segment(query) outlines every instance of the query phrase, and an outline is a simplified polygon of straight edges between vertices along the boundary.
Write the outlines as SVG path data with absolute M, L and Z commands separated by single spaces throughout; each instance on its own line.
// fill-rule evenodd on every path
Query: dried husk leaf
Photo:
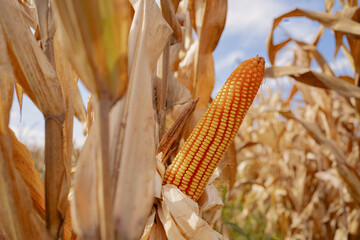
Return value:
M 231 189 L 235 183 L 237 171 L 237 166 L 236 151 L 235 144 L 234 140 L 233 140 L 226 152 L 223 158 L 220 162 L 218 167 L 222 178 L 227 182 L 229 190 L 230 189 Z
M 207 211 L 212 208 L 216 208 L 219 209 L 224 206 L 224 204 L 218 191 L 216 187 L 213 183 L 220 175 L 219 169 L 217 168 L 214 173 L 211 177 L 206 187 L 204 192 L 201 196 L 198 201 L 199 209 L 200 207 L 201 212 L 203 212 Z
M 150 239 L 150 235 L 153 230 L 154 232 L 154 229 L 152 229 L 156 227 L 155 219 L 155 215 L 156 213 L 155 208 L 152 208 L 151 213 L 146 222 L 143 235 L 141 236 L 140 240 L 148 240 Z
M 218 233 L 209 226 L 199 215 L 199 208 L 196 202 L 195 202 L 182 193 L 179 189 L 172 185 L 168 184 L 163 186 L 163 201 L 161 201 L 161 207 L 158 212 L 161 221 L 163 225 L 168 238 L 169 239 L 226 239 Z
M 123 144 L 121 147 L 121 157 L 119 175 L 117 182 L 115 197 L 114 213 L 117 235 L 125 238 L 136 239 L 140 237 L 143 231 L 144 225 L 152 206 L 154 193 L 154 180 L 156 166 L 155 155 L 155 125 L 154 110 L 152 102 L 152 88 L 151 78 L 154 67 L 172 32 L 171 29 L 162 17 L 160 10 L 154 1 L 131 1 L 135 11 L 133 24 L 130 31 L 129 42 L 129 73 L 130 79 L 125 104 Z M 158 43 L 155 45 L 148 45 L 149 41 Z

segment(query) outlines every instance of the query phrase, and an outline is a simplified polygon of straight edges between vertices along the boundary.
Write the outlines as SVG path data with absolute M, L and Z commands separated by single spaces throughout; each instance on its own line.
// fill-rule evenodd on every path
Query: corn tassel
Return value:
M 184 193 L 195 201 L 197 201 L 203 192 L 212 175 L 237 132 L 245 116 L 257 93 L 262 81 L 264 73 L 264 58 L 257 56 L 241 63 L 231 74 L 205 113 L 201 118 L 170 166 L 165 173 L 164 184 L 172 184 L 178 187 Z

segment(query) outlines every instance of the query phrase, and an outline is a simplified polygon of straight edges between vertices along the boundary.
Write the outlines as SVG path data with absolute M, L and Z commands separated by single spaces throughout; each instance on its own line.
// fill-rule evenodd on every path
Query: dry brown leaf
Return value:
M 335 0 L 325 0 L 325 8 L 326 12 L 331 12 L 332 9 L 334 4 Z
M 34 29 L 35 30 L 38 24 L 37 17 L 36 9 L 35 6 L 34 1 L 30 1 L 32 0 L 28 1 L 19 1 L 22 15 L 28 27 L 30 27 Z
M 19 142 L 14 133 L 9 129 L 9 134 L 10 132 L 13 148 L 13 160 L 14 166 L 21 176 L 24 182 L 28 188 L 34 205 L 37 209 L 41 216 L 41 217 L 45 219 L 45 195 L 44 182 L 41 178 L 40 174 L 34 166 L 34 163 L 30 152 L 26 146 Z
M 0 24 L 0 52 L 2 53 L 0 56 L 0 80 L 1 78 L 0 85 L 0 115 L 3 116 L 0 120 L 0 135 L 5 133 L 7 130 L 9 122 L 10 112 L 12 104 L 13 98 L 13 92 L 15 80 L 15 76 L 10 61 L 9 57 L 7 53 L 7 46 L 4 33 Z
M 22 108 L 23 98 L 23 94 L 24 92 L 22 86 L 17 83 L 15 83 L 15 88 L 16 94 L 18 101 L 20 109 L 20 115 L 22 112 Z
M 168 84 L 167 97 L 166 107 L 169 109 L 175 105 L 180 105 L 186 103 L 191 98 L 191 94 L 189 90 L 183 85 L 174 77 L 170 75 Z
M 199 37 L 199 42 L 195 51 L 194 62 L 194 70 L 192 79 L 190 79 L 192 83 L 192 94 L 195 98 L 199 98 L 199 102 L 196 108 L 202 108 L 206 107 L 210 100 L 211 94 L 214 86 L 215 80 L 214 60 L 213 59 L 212 53 L 216 47 L 222 33 L 225 24 L 227 8 L 227 1 L 221 0 L 211 0 L 209 1 L 193 1 L 189 2 L 190 17 L 195 14 L 195 16 L 191 18 L 196 20 L 193 25 Z
M 0 11 L 0 18 L 9 46 L 8 48 L 13 65 L 17 74 L 17 80 L 23 88 L 25 93 L 29 96 L 42 112 L 45 118 L 45 162 L 46 166 L 45 181 L 46 181 L 45 190 L 46 196 L 47 226 L 52 236 L 57 237 L 62 235 L 62 225 L 66 215 L 67 197 L 69 186 L 69 178 L 66 172 L 66 165 L 67 159 L 64 158 L 65 145 L 64 130 L 63 125 L 65 118 L 65 104 L 60 83 L 54 69 L 34 38 L 21 15 L 19 3 L 15 1 L 5 1 Z M 19 21 L 13 22 L 16 17 Z M 28 44 L 22 44 L 25 40 Z
M 55 24 L 52 12 L 52 3 L 50 6 L 50 1 L 48 0 L 36 0 L 35 3 L 38 20 L 38 23 L 41 40 L 41 45 L 44 52 L 53 67 L 55 67 L 54 51 L 53 46 L 53 39 L 55 31 Z
M 157 127 L 156 134 L 157 132 L 156 139 L 157 144 L 163 136 L 166 130 L 166 110 L 167 94 L 169 78 L 170 77 L 169 62 L 170 55 L 169 50 L 170 50 L 169 43 L 167 43 L 164 49 L 162 54 L 159 59 L 157 67 L 157 76 L 154 77 L 153 81 L 154 85 L 154 89 L 156 114 L 156 124 L 157 122 L 156 129 Z
M 76 103 L 75 100 L 80 100 L 82 105 L 81 99 L 74 98 L 76 86 L 78 76 L 73 69 L 68 59 L 66 58 L 63 43 L 60 42 L 59 38 L 59 34 L 57 31 L 53 39 L 53 46 L 49 48 L 52 48 L 54 52 L 47 56 L 53 56 L 57 72 L 58 78 L 60 82 L 62 91 L 65 101 L 65 120 L 62 126 L 63 134 L 62 138 L 64 142 L 62 150 L 63 150 L 63 164 L 65 169 L 63 170 L 62 175 L 63 180 L 61 190 L 60 196 L 67 196 L 70 189 L 71 175 L 70 177 L 73 145 L 73 131 L 74 111 L 75 113 L 74 105 L 80 103 Z M 60 203 L 62 209 L 65 209 L 66 213 L 69 213 L 68 198 L 66 197 L 62 197 Z M 71 232 L 72 229 L 65 228 L 65 224 L 64 226 L 65 230 L 67 231 L 66 234 L 69 235 L 69 231 Z M 65 220 L 70 218 L 64 214 L 64 224 L 66 223 Z
M 283 19 L 289 17 L 299 17 L 304 16 L 310 19 L 315 20 L 322 24 L 326 27 L 334 31 L 337 31 L 348 35 L 357 38 L 360 36 L 360 24 L 350 19 L 346 18 L 338 18 L 337 16 L 327 13 L 316 12 L 312 11 L 299 9 L 296 9 L 283 15 L 275 19 L 274 22 L 279 22 Z
M 158 147 L 157 152 L 158 153 L 162 152 L 164 156 L 163 159 L 164 164 L 170 156 L 171 154 L 176 153 L 179 145 L 179 143 L 183 135 L 188 123 L 191 116 L 195 108 L 197 101 L 197 100 L 193 101 L 190 101 L 186 103 L 182 110 L 180 114 L 161 140 Z
M 201 32 L 198 33 L 200 39 L 199 56 L 203 54 L 206 55 L 212 53 L 215 49 L 218 43 L 224 28 L 226 19 L 227 11 L 227 0 L 206 0 L 206 6 L 202 22 L 198 25 L 196 29 L 201 29 Z
M 296 80 L 303 83 L 316 87 L 333 90 L 346 97 L 351 97 L 360 98 L 360 88 L 348 83 L 337 77 L 330 76 L 325 74 L 316 72 L 309 69 L 293 66 L 280 67 L 276 67 L 265 68 L 265 77 L 271 78 L 275 78 L 285 76 L 290 76 Z
M 175 38 L 177 42 L 182 42 L 182 32 L 181 27 L 178 20 L 176 15 L 176 11 L 175 7 L 177 8 L 178 4 L 176 4 L 177 6 L 174 6 L 172 2 L 171 4 L 171 0 L 161 0 L 161 5 L 162 13 L 164 18 L 168 23 L 171 27 L 173 31 L 174 35 Z
M 331 76 L 335 76 L 334 72 L 333 72 L 323 56 L 322 55 L 317 49 L 315 45 L 305 43 L 300 41 L 294 40 L 303 51 L 308 52 L 309 55 L 317 62 L 323 73 Z
M 15 168 L 12 162 L 12 146 L 10 133 L 0 134 L 0 179 L 1 177 L 0 186 L 0 203 L 2 207 L 0 210 L 0 231 L 5 234 L 5 239 L 24 239 L 28 238 L 35 239 L 48 239 L 48 237 L 44 222 L 38 215 L 32 205 L 30 194 L 20 175 Z
M 73 102 L 74 112 L 75 117 L 82 123 L 83 127 L 83 132 L 85 136 L 87 133 L 87 113 L 84 105 L 82 99 L 79 88 L 76 86 L 74 90 Z
M 337 163 L 336 168 L 344 182 L 349 192 L 357 204 L 360 205 L 360 188 L 357 186 L 360 186 L 360 177 L 356 170 L 347 163 L 346 157 L 336 144 L 325 136 L 321 131 L 318 126 L 312 123 L 306 122 L 302 120 L 295 116 L 292 112 L 288 111 L 289 112 L 278 112 L 285 117 L 294 119 L 301 123 L 309 132 L 316 142 L 327 147 L 335 157 L 336 163 Z
M 86 1 L 78 1 L 74 2 L 68 0 L 64 1 L 56 1 L 58 12 L 58 16 L 61 21 L 60 27 L 62 36 L 68 55 L 74 66 L 74 68 L 89 91 L 100 96 L 106 93 L 114 101 L 122 97 L 125 93 L 127 86 L 128 77 L 127 72 L 128 67 L 127 52 L 128 31 L 130 24 L 130 17 L 128 9 L 128 1 L 122 0 L 95 1 L 90 4 Z
M 38 107 L 42 111 L 44 115 L 58 115 L 64 113 L 64 104 L 60 85 L 54 70 L 39 46 L 19 13 L 20 9 L 18 1 L 4 1 L 3 6 L 0 11 L 1 23 L 11 52 L 12 62 L 16 61 L 18 67 L 15 71 L 20 72 L 25 78 L 17 78 L 17 80 L 23 88 L 25 92 Z M 22 44 L 25 40 L 28 44 Z M 18 19 L 18 21 L 13 21 L 13 19 Z
M 73 229 L 80 238 L 87 239 L 97 239 L 100 237 L 98 208 L 96 182 L 97 177 L 96 164 L 96 160 L 99 156 L 99 138 L 98 136 L 99 132 L 97 124 L 93 124 L 89 131 L 88 136 L 82 149 L 78 161 L 77 170 L 75 175 L 73 191 L 73 195 L 71 201 L 71 210 Z
M 291 39 L 289 38 L 286 40 L 280 43 L 276 44 L 273 43 L 273 32 L 275 28 L 273 25 L 273 28 L 268 37 L 266 41 L 266 43 L 269 59 L 271 64 L 274 64 L 275 62 L 275 57 L 278 52 L 279 51 L 291 41 Z
M 358 52 L 360 51 L 360 40 L 357 38 L 350 36 L 346 36 L 349 46 L 349 50 L 348 48 L 343 42 L 343 38 L 344 34 L 335 31 L 336 49 L 334 57 L 337 53 L 339 48 L 341 47 L 350 64 L 355 71 L 356 73 L 355 80 L 356 78 L 356 85 L 358 85 L 359 78 L 360 72 L 360 60 Z M 335 16 L 337 16 L 343 18 L 350 19 L 358 23 L 360 23 L 360 9 L 357 5 L 357 7 L 352 7 L 343 9 L 336 12 L 335 11 Z
M 155 152 L 155 127 L 154 111 L 152 101 L 152 91 L 153 87 L 151 81 L 152 72 L 161 53 L 170 37 L 172 30 L 162 17 L 160 10 L 154 1 L 144 1 L 131 1 L 135 11 L 134 19 L 129 38 L 129 61 L 130 77 L 129 86 L 126 97 L 124 118 L 123 125 L 123 144 L 121 147 L 121 157 L 119 175 L 117 182 L 115 198 L 114 213 L 117 235 L 125 238 L 136 239 L 141 236 L 146 220 L 153 204 L 154 188 L 154 178 L 156 169 Z M 156 42 L 156 45 L 149 45 L 148 42 Z
M 283 19 L 290 17 L 306 17 L 310 19 L 315 20 L 322 24 L 324 26 L 334 31 L 336 35 L 338 33 L 344 34 L 350 37 L 355 38 L 359 38 L 360 34 L 360 24 L 357 22 L 349 18 L 336 16 L 329 13 L 323 13 L 311 11 L 300 9 L 296 9 L 286 13 L 274 19 L 273 25 L 271 30 L 267 39 L 267 47 L 270 61 L 271 65 L 275 63 L 275 57 L 278 51 L 286 45 L 290 40 L 290 39 L 284 41 L 274 46 L 273 37 L 273 32 Z M 340 45 L 337 41 L 337 49 Z

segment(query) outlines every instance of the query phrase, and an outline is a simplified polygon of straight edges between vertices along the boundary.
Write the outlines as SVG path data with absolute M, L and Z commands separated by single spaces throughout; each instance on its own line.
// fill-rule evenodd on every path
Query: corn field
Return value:
M 216 97 L 212 98 L 215 81 L 214 53 L 224 29 L 228 10 L 227 0 L 43 0 L 0 0 L 0 239 L 104 239 L 178 240 L 225 239 L 360 239 L 360 8 L 357 0 L 339 0 L 340 10 L 333 10 L 336 0 L 325 0 L 325 12 L 317 12 L 298 8 L 274 18 L 266 43 L 268 56 L 256 56 L 241 63 L 229 77 Z M 45 123 L 44 148 L 35 148 L 24 145 L 9 126 L 11 109 L 14 102 L 22 107 L 24 93 L 41 112 Z M 321 26 L 313 40 L 305 42 L 290 35 L 278 42 L 277 30 L 283 21 L 301 17 L 316 22 Z M 341 51 L 352 68 L 350 75 L 337 75 L 318 47 L 326 31 L 330 31 L 335 44 L 334 60 Z M 81 122 L 86 140 L 80 148 L 73 146 L 74 117 Z M 277 65 L 276 59 L 283 53 L 291 54 L 291 64 Z M 80 81 L 91 94 L 84 104 L 79 87 Z M 290 89 L 277 84 L 268 87 L 267 83 L 289 81 Z

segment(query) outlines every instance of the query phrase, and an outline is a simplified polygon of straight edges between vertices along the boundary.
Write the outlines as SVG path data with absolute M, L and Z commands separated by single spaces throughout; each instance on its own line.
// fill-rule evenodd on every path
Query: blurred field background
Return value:
M 187 90 L 173 83 L 169 85 L 180 92 L 173 99 L 172 107 L 167 108 L 165 128 L 169 128 L 179 115 L 177 108 L 192 97 L 201 97 L 189 123 L 191 129 L 208 104 L 210 97 L 214 97 L 230 73 L 241 61 L 257 55 L 265 57 L 267 66 L 265 80 L 233 143 L 219 166 L 220 176 L 215 182 L 224 206 L 213 208 L 204 212 L 203 217 L 211 227 L 229 239 L 360 239 L 360 127 L 359 123 L 360 101 L 359 75 L 360 71 L 360 10 L 358 2 L 353 0 L 297 1 L 269 1 L 265 0 L 249 1 L 228 0 L 227 14 L 220 19 L 227 18 L 224 30 L 207 37 L 220 39 L 218 43 L 200 37 L 199 27 L 211 26 L 205 20 L 198 26 L 194 19 L 183 36 L 188 42 L 173 49 L 178 55 L 170 64 L 169 71 Z M 21 109 L 15 96 L 12 105 L 9 125 L 19 140 L 29 148 L 35 167 L 45 180 L 45 167 L 44 145 L 45 139 L 43 115 L 25 95 Z M 71 180 L 74 180 L 86 137 L 82 133 L 90 127 L 75 120 L 73 137 L 74 143 L 71 152 Z M 79 80 L 78 85 L 84 105 L 87 106 L 90 93 Z M 192 79 L 193 65 L 197 66 L 198 79 L 211 78 L 202 81 L 194 88 Z M 207 47 L 205 57 L 194 55 L 199 45 Z M 186 22 L 186 13 L 179 11 L 178 16 L 183 28 Z M 213 62 L 213 69 L 205 70 L 206 63 Z M 178 35 L 172 37 L 172 44 L 182 38 Z M 165 130 L 160 128 L 158 138 L 162 136 Z M 89 122 L 89 115 L 93 110 L 87 109 Z M 196 3 L 191 11 L 196 12 Z M 222 25 L 220 20 L 213 25 Z M 214 16 L 221 13 L 214 11 Z

